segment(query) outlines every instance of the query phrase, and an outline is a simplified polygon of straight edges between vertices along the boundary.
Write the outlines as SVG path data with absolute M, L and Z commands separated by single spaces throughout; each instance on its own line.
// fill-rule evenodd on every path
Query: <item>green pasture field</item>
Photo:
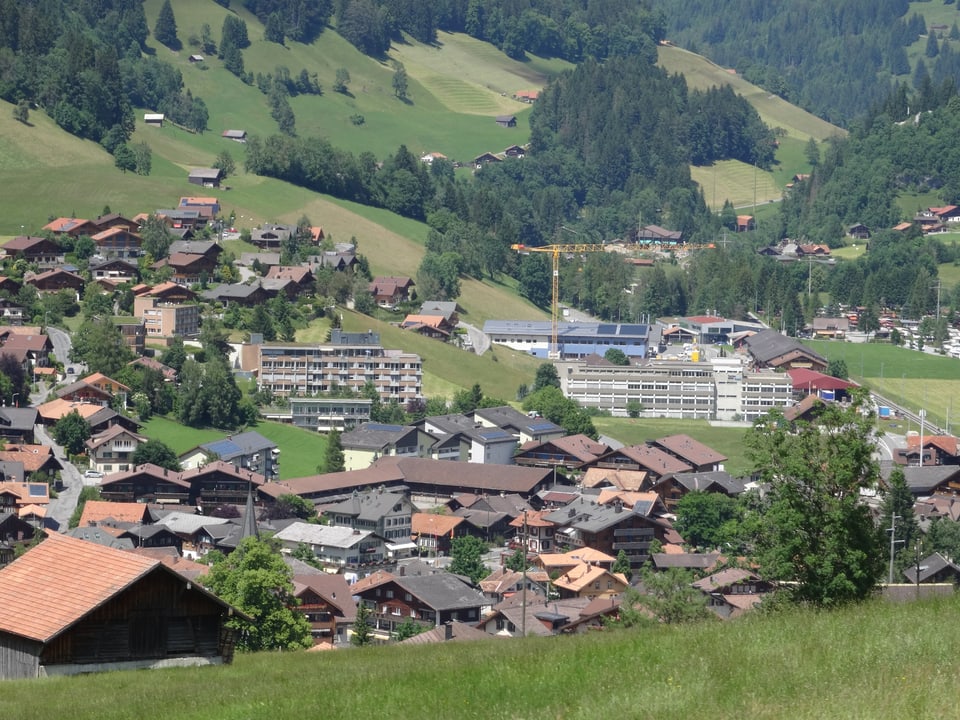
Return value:
M 851 378 L 870 387 L 879 393 L 915 412 L 925 409 L 930 422 L 942 428 L 955 423 L 956 414 L 960 412 L 960 359 L 930 354 L 882 343 L 854 343 L 827 341 L 804 341 L 812 348 L 826 358 L 844 360 Z
M 729 458 L 724 464 L 726 470 L 735 476 L 743 476 L 750 473 L 752 466 L 747 456 L 744 441 L 748 427 L 724 427 L 711 425 L 707 420 L 678 420 L 662 418 L 629 418 L 595 417 L 593 422 L 599 433 L 614 438 L 627 445 L 641 444 L 647 441 L 677 434 L 685 434 L 707 445 Z
M 281 452 L 279 480 L 316 474 L 325 460 L 326 436 L 286 424 L 268 421 L 261 421 L 251 429 L 276 443 Z M 178 455 L 203 444 L 221 439 L 230 431 L 191 428 L 164 417 L 154 417 L 143 426 L 143 434 L 151 439 L 161 440 L 172 448 Z
M 383 345 L 389 348 L 399 348 L 419 354 L 423 360 L 424 373 L 444 381 L 443 385 L 433 386 L 440 388 L 468 388 L 479 382 L 485 394 L 508 401 L 513 399 L 520 384 L 532 385 L 537 368 L 542 361 L 526 354 L 495 346 L 481 357 L 451 345 L 400 329 L 396 326 L 349 311 L 343 311 L 343 326 L 347 331 L 364 332 L 370 329 L 380 334 Z
M 847 245 L 841 248 L 836 248 L 831 250 L 831 255 L 833 258 L 847 260 L 854 260 L 866 253 L 866 244 L 862 242 L 857 242 L 854 246 L 854 244 Z
M 325 137 L 336 147 L 356 153 L 371 151 L 380 159 L 405 144 L 416 155 L 437 150 L 452 159 L 466 161 L 486 151 L 498 151 L 512 144 L 525 142 L 528 135 L 525 118 L 530 106 L 512 99 L 512 91 L 541 87 L 564 65 L 541 60 L 525 64 L 511 60 L 490 45 L 446 33 L 436 47 L 412 42 L 395 44 L 386 61 L 364 56 L 329 27 L 310 45 L 287 40 L 284 46 L 264 41 L 261 24 L 241 7 L 237 12 L 247 23 L 251 46 L 243 51 L 245 69 L 257 73 L 271 73 L 282 64 L 295 76 L 304 68 L 316 75 L 325 92 L 320 96 L 306 95 L 290 98 L 297 118 L 297 135 Z M 267 99 L 255 86 L 245 86 L 226 71 L 216 57 L 206 57 L 202 65 L 189 65 L 188 56 L 198 50 L 186 44 L 190 34 L 199 36 L 203 22 L 210 24 L 214 38 L 218 40 L 226 10 L 213 3 L 180 2 L 173 3 L 182 49 L 176 54 L 150 40 L 157 53 L 180 67 L 186 86 L 205 99 L 211 118 L 210 126 L 215 135 L 228 128 L 242 128 L 253 134 L 276 134 L 277 127 L 270 117 Z M 392 87 L 393 69 L 389 61 L 396 59 L 404 63 L 409 77 L 409 103 L 395 98 Z M 332 91 L 336 70 L 343 67 L 351 74 L 346 95 Z M 498 127 L 492 119 L 499 114 L 518 114 L 518 127 L 509 131 Z M 147 0 L 145 6 L 151 27 L 160 8 L 160 0 Z M 464 71 L 470 53 L 476 51 L 468 73 Z M 356 126 L 350 118 L 362 115 L 365 123 Z
M 739 619 L 516 640 L 497 639 L 424 645 L 370 647 L 329 652 L 291 652 L 238 655 L 231 666 L 116 672 L 6 682 L 0 698 L 0 716 L 27 720 L 69 717 L 75 720 L 124 720 L 157 715 L 158 698 L 182 720 L 229 720 L 267 717 L 276 720 L 322 717 L 332 720 L 385 717 L 397 720 L 456 717 L 465 720 L 591 719 L 605 717 L 648 717 L 660 720 L 797 719 L 854 719 L 947 718 L 956 716 L 960 600 L 954 595 L 926 601 L 893 603 L 876 600 L 832 612 L 794 609 L 776 613 L 753 612 Z
M 773 128 L 782 127 L 789 137 L 799 138 L 804 142 L 811 137 L 819 141 L 838 135 L 846 135 L 845 131 L 825 121 L 746 81 L 738 75 L 713 63 L 704 57 L 675 46 L 661 46 L 658 51 L 659 64 L 671 73 L 682 73 L 686 78 L 688 87 L 702 90 L 728 84 L 754 106 L 765 123 Z
M 944 290 L 953 289 L 960 283 L 960 265 L 952 263 L 943 263 L 938 265 L 938 277 L 942 282 Z
M 162 441 L 170 447 L 179 455 L 204 443 L 222 439 L 227 432 L 214 429 L 206 429 L 192 428 L 181 424 L 173 420 L 160 416 L 154 416 L 142 426 L 141 433 L 151 439 Z
M 721 160 L 710 166 L 690 166 L 691 178 L 700 185 L 711 209 L 719 210 L 726 200 L 730 200 L 736 208 L 751 209 L 755 200 L 758 205 L 779 201 L 783 193 L 783 186 L 778 184 L 773 173 L 757 169 L 753 166 L 736 160 Z

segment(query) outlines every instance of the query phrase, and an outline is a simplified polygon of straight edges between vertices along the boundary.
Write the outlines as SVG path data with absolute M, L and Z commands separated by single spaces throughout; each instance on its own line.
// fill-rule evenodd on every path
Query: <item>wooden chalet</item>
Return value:
M 223 170 L 216 168 L 193 168 L 188 175 L 188 182 L 192 184 L 199 185 L 205 187 L 219 187 L 224 175 Z
M 688 464 L 697 472 L 706 472 L 720 470 L 727 457 L 717 452 L 708 446 L 685 434 L 677 434 L 653 440 L 651 445 Z
M 605 444 L 597 442 L 582 434 L 578 434 L 549 440 L 541 442 L 532 441 L 523 445 L 514 457 L 514 461 L 517 465 L 526 466 L 551 467 L 562 467 L 568 469 L 576 469 L 597 460 L 601 456 L 609 452 L 611 448 Z
M 201 467 L 178 472 L 150 464 L 139 465 L 127 471 L 107 476 L 101 483 L 101 495 L 106 500 L 122 502 L 142 502 L 168 504 L 182 504 L 212 509 L 223 504 L 243 505 L 247 497 L 248 490 L 252 488 L 254 492 L 266 482 L 261 474 L 239 469 L 229 462 L 215 461 Z
M 661 499 L 668 511 L 674 512 L 680 499 L 691 492 L 717 492 L 734 497 L 744 492 L 744 483 L 724 471 L 696 471 L 692 472 L 670 474 L 662 477 L 653 485 L 652 489 Z
M 745 338 L 743 344 L 751 357 L 755 369 L 770 369 L 789 370 L 795 368 L 806 368 L 820 372 L 825 372 L 827 365 L 827 360 L 794 338 L 784 336 L 775 330 L 767 329 Z
M 29 263 L 34 263 L 42 268 L 55 266 L 64 262 L 64 254 L 57 242 L 43 237 L 17 236 L 8 241 L 3 247 L 5 257 L 17 258 L 21 257 Z
M 45 293 L 58 292 L 62 290 L 72 290 L 79 293 L 83 291 L 86 281 L 81 276 L 63 269 L 56 268 L 37 274 L 25 274 L 24 282 L 35 287 L 38 292 Z
M 294 609 L 305 616 L 311 627 L 311 634 L 315 645 L 326 643 L 334 645 L 346 644 L 349 640 L 348 633 L 356 619 L 356 605 L 350 588 L 343 574 L 330 574 L 321 572 L 310 574 L 295 574 L 293 578 L 294 588 L 294 596 L 299 602 Z
M 57 534 L 53 534 L 0 572 L 0 662 L 0 679 L 22 679 L 58 675 L 71 675 L 105 670 L 230 663 L 233 659 L 234 631 L 225 622 L 232 616 L 251 619 L 157 560 Z M 51 592 L 56 592 L 57 602 L 49 602 Z
M 607 469 L 641 471 L 646 472 L 648 481 L 654 482 L 664 475 L 672 473 L 688 472 L 693 469 L 690 464 L 670 454 L 659 448 L 646 444 L 615 449 L 604 454 L 583 467 Z
M 411 291 L 415 284 L 411 278 L 403 276 L 378 276 L 369 284 L 369 290 L 378 306 L 391 309 L 398 304 L 409 300 Z
M 91 238 L 97 246 L 97 253 L 106 258 L 138 258 L 141 254 L 142 239 L 135 233 L 122 226 L 115 226 L 94 234 Z
M 43 230 L 51 233 L 56 236 L 65 235 L 75 239 L 85 235 L 89 236 L 104 228 L 87 219 L 66 217 L 59 217 L 42 227 Z

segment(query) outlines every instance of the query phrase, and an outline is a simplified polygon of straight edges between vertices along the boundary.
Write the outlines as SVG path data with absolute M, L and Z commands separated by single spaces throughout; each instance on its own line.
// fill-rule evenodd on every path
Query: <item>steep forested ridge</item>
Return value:
M 128 140 L 134 128 L 133 106 L 148 107 L 166 113 L 170 119 L 198 131 L 206 129 L 207 111 L 202 99 L 184 93 L 181 73 L 171 66 L 143 53 L 148 30 L 141 0 L 36 0 L 32 2 L 0 0 L 0 98 L 13 103 L 26 101 L 42 108 L 67 132 L 102 143 L 108 151 L 114 152 Z
M 647 0 L 339 0 L 336 12 L 338 32 L 364 52 L 375 55 L 387 51 L 391 39 L 397 39 L 402 31 L 425 43 L 436 42 L 438 31 L 462 32 L 495 45 L 511 58 L 522 59 L 527 52 L 545 57 L 558 57 L 577 62 L 588 57 L 602 59 L 613 56 L 650 55 L 655 52 L 656 42 L 663 37 L 665 22 L 661 13 L 652 11 Z
M 746 79 L 838 125 L 845 126 L 885 100 L 895 80 L 910 82 L 912 70 L 905 50 L 930 30 L 922 15 L 911 13 L 908 0 L 688 0 L 680 4 L 666 0 L 654 0 L 653 5 L 664 13 L 669 41 L 704 55 L 723 66 L 737 69 Z M 945 77 L 960 78 L 960 64 L 946 39 L 938 39 L 936 51 L 930 48 L 919 75 L 913 74 L 915 87 L 927 72 L 938 85 Z

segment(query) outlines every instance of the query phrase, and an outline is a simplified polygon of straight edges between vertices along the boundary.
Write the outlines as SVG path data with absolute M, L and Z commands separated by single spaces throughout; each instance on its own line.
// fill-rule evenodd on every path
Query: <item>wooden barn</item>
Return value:
M 114 549 L 55 533 L 0 571 L 0 679 L 15 679 L 127 669 L 229 663 L 233 657 L 234 631 L 225 624 L 230 615 L 246 616 L 156 559 Z

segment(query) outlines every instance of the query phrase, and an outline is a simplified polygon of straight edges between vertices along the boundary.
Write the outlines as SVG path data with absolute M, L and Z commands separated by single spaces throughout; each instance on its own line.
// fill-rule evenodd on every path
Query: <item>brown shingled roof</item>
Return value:
M 725 461 L 726 457 L 704 444 L 685 434 L 678 434 L 656 439 L 655 444 L 670 453 L 695 466 L 700 466 L 716 464 Z

